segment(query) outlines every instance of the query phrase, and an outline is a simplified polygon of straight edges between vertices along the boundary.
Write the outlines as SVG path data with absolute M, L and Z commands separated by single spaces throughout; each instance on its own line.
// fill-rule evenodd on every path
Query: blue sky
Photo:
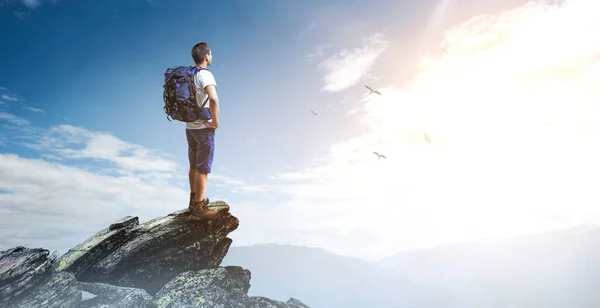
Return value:
M 23 245 L 64 251 L 125 215 L 137 215 L 142 221 L 186 207 L 188 195 L 186 142 L 183 123 L 167 121 L 162 106 L 162 84 L 166 67 L 193 64 L 189 50 L 201 40 L 210 43 L 214 57 L 211 69 L 218 83 L 221 124 L 217 132 L 215 160 L 207 191 L 208 198 L 227 201 L 242 224 L 232 235 L 235 246 L 274 242 L 322 247 L 337 253 L 365 258 L 381 258 L 396 251 L 485 236 L 502 236 L 595 222 L 596 213 L 587 208 L 588 197 L 579 210 L 566 210 L 563 205 L 572 201 L 566 189 L 584 189 L 588 186 L 554 182 L 538 186 L 541 191 L 555 184 L 562 196 L 525 192 L 517 184 L 505 189 L 507 198 L 482 210 L 472 210 L 481 200 L 469 193 L 476 184 L 482 196 L 496 193 L 498 172 L 510 177 L 509 169 L 468 158 L 492 157 L 522 161 L 512 153 L 526 151 L 527 141 L 506 137 L 522 136 L 523 129 L 545 140 L 547 147 L 568 145 L 572 152 L 555 154 L 553 162 L 586 161 L 579 169 L 560 168 L 565 176 L 591 177 L 594 149 L 580 137 L 596 135 L 595 122 L 596 106 L 584 98 L 576 107 L 560 101 L 540 107 L 531 102 L 578 93 L 595 94 L 591 88 L 562 87 L 560 94 L 541 91 L 544 86 L 598 76 L 596 71 L 579 69 L 581 64 L 568 60 L 584 57 L 593 63 L 597 44 L 571 34 L 598 30 L 591 17 L 581 15 L 594 4 L 589 1 L 570 9 L 542 4 L 530 7 L 517 0 L 499 4 L 492 1 L 202 1 L 181 0 L 75 1 L 0 1 L 0 35 L 3 41 L 0 60 L 0 191 L 2 217 L 9 217 L 0 228 L 10 236 L 0 241 L 0 249 Z M 527 33 L 554 52 L 545 60 L 525 52 L 537 65 L 519 66 L 497 55 L 502 48 L 532 49 L 519 33 Z M 529 117 L 505 113 L 499 121 L 495 99 L 515 100 L 490 96 L 500 90 L 492 86 L 513 87 L 533 99 L 518 101 Z M 537 25 L 557 17 L 581 21 L 557 34 L 572 40 L 572 50 L 551 39 Z M 465 123 L 480 126 L 478 134 L 492 134 L 490 144 L 466 145 Z M 538 181 L 540 165 L 534 168 L 517 164 L 523 180 Z M 496 77 L 488 73 L 501 67 L 507 79 L 480 85 L 473 82 Z M 522 123 L 518 130 L 498 130 L 497 121 Z M 503 81 L 541 75 L 546 77 L 506 86 Z M 367 94 L 364 83 L 382 90 L 382 97 Z M 468 204 L 453 213 L 440 211 L 455 204 Z M 522 220 L 514 218 L 525 203 L 528 210 Z M 384 152 L 390 159 L 378 161 L 372 151 Z M 431 185 L 440 189 L 420 198 Z M 422 137 L 425 131 L 434 142 L 426 143 Z M 504 153 L 497 149 L 519 149 Z
M 190 63 L 190 48 L 197 40 L 211 43 L 215 59 L 212 69 L 218 81 L 222 102 L 223 124 L 219 131 L 219 162 L 214 168 L 229 166 L 239 174 L 261 174 L 274 172 L 289 164 L 306 163 L 319 148 L 325 147 L 337 137 L 355 131 L 358 127 L 346 124 L 353 119 L 332 112 L 327 121 L 315 121 L 308 110 L 323 109 L 327 103 L 343 100 L 344 95 L 319 91 L 323 84 L 317 66 L 319 59 L 306 59 L 314 46 L 323 44 L 333 38 L 338 45 L 360 45 L 359 39 L 385 27 L 385 23 L 375 23 L 366 16 L 380 14 L 376 8 L 359 1 L 337 4 L 333 1 L 315 1 L 312 6 L 296 1 L 245 3 L 231 2 L 209 2 L 201 4 L 172 1 L 59 2 L 54 4 L 41 1 L 34 10 L 16 1 L 2 8 L 3 36 L 10 47 L 3 50 L 3 66 L 13 73 L 2 81 L 8 92 L 27 101 L 32 107 L 44 110 L 46 115 L 36 114 L 36 124 L 47 126 L 60 121 L 94 131 L 104 131 L 149 148 L 160 148 L 171 154 L 185 146 L 185 138 L 173 138 L 180 130 L 181 125 L 164 121 L 161 97 L 163 74 L 166 67 Z M 268 164 L 241 163 L 238 152 L 249 142 L 254 146 L 243 148 L 244 156 L 253 161 L 270 157 Z M 181 17 L 193 20 L 189 26 L 168 27 L 180 23 Z M 13 16 L 14 11 L 28 11 L 27 18 L 22 20 Z M 313 137 L 319 131 L 328 131 L 319 138 Z M 202 14 L 203 5 L 210 9 L 210 13 Z M 199 13 L 190 13 L 194 4 Z M 344 33 L 342 27 L 354 27 Z M 345 26 L 334 19 L 347 21 Z M 28 84 L 35 84 L 35 91 Z

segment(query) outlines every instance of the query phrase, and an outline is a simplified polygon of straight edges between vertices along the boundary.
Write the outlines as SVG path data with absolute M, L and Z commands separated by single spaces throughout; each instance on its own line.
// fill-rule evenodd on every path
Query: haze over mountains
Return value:
M 384 269 L 375 264 L 363 260 L 336 255 L 319 248 L 271 244 L 240 247 L 231 247 L 221 266 L 237 264 L 250 270 L 253 276 L 249 294 L 257 292 L 265 292 L 266 296 L 274 299 L 290 297 L 289 294 L 294 294 L 310 307 L 415 307 L 416 301 L 424 297 L 418 295 L 421 289 L 407 278 Z M 413 306 L 403 306 L 408 303 Z
M 445 245 L 416 251 L 402 252 L 376 262 L 369 262 L 337 255 L 318 248 L 270 244 L 240 247 L 232 246 L 222 265 L 238 264 L 251 270 L 253 277 L 249 294 L 257 293 L 282 301 L 294 293 L 312 307 L 517 307 L 574 308 L 600 307 L 600 293 L 596 291 L 600 285 L 600 229 L 596 226 L 584 226 L 559 231 L 501 239 L 491 239 L 465 243 Z

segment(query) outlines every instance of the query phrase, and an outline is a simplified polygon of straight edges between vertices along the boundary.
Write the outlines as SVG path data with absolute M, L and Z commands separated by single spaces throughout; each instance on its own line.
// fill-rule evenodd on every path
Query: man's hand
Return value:
M 209 85 L 205 87 L 205 89 L 209 97 L 209 104 L 210 112 L 212 119 L 211 119 L 207 121 L 207 125 L 212 128 L 217 128 L 219 124 L 218 117 L 219 119 L 219 99 L 216 92 L 216 88 L 215 85 Z
M 214 129 L 218 128 L 218 120 L 216 121 L 213 120 L 215 119 L 210 119 L 206 121 L 206 125 L 211 128 L 216 128 Z

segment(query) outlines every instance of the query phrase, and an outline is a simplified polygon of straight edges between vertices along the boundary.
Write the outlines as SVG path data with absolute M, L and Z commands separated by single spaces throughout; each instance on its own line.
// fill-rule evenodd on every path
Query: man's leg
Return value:
M 195 200 L 198 202 L 202 202 L 205 198 L 205 193 L 208 179 L 208 175 L 211 171 L 214 154 L 214 129 L 205 129 L 198 133 L 197 138 L 198 146 L 196 150 L 198 154 L 196 158 L 197 166 L 194 193 L 195 191 Z
M 190 205 L 192 201 L 194 199 L 195 199 L 197 173 L 195 168 L 190 168 L 189 171 L 189 176 L 190 192 L 191 190 L 190 197 Z
M 189 177 L 190 189 L 191 193 L 195 193 L 196 189 L 196 179 L 197 175 L 196 170 L 195 168 L 190 168 L 189 171 Z
M 190 165 L 188 177 L 189 177 L 190 191 L 190 196 L 189 207 L 192 207 L 196 189 L 196 160 L 197 154 L 196 150 L 197 146 L 198 146 L 192 131 L 186 129 L 186 137 L 188 144 L 188 157 Z
M 207 185 L 207 179 L 208 175 L 207 173 L 203 173 L 198 170 L 196 170 L 195 175 L 196 175 L 195 182 L 195 187 L 194 191 L 195 193 L 195 197 L 194 197 L 197 202 L 203 201 L 205 197 L 205 193 Z
M 195 192 L 193 204 L 193 207 L 198 208 L 201 204 L 204 208 L 199 214 L 205 217 L 216 217 L 218 211 L 209 209 L 203 206 L 208 205 L 208 198 L 205 198 L 205 193 L 207 185 L 207 181 L 208 175 L 211 171 L 214 149 L 214 129 L 202 129 L 200 130 L 194 130 L 194 136 L 197 144 L 196 151 L 196 168 L 195 172 L 196 174 L 194 192 Z

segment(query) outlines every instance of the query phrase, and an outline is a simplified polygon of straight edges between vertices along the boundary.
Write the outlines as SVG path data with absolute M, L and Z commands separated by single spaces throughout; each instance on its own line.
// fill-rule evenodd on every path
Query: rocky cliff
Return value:
M 251 272 L 239 266 L 219 267 L 233 241 L 226 236 L 238 227 L 240 221 L 229 212 L 229 206 L 223 202 L 215 202 L 208 206 L 219 210 L 220 214 L 216 220 L 201 220 L 184 210 L 140 224 L 137 217 L 124 217 L 71 249 L 61 257 L 51 256 L 47 249 L 18 247 L 0 252 L 0 306 L 13 308 L 28 307 L 171 307 L 203 307 L 304 308 L 309 306 L 292 297 L 286 302 L 276 301 L 264 297 L 247 295 L 250 286 Z

